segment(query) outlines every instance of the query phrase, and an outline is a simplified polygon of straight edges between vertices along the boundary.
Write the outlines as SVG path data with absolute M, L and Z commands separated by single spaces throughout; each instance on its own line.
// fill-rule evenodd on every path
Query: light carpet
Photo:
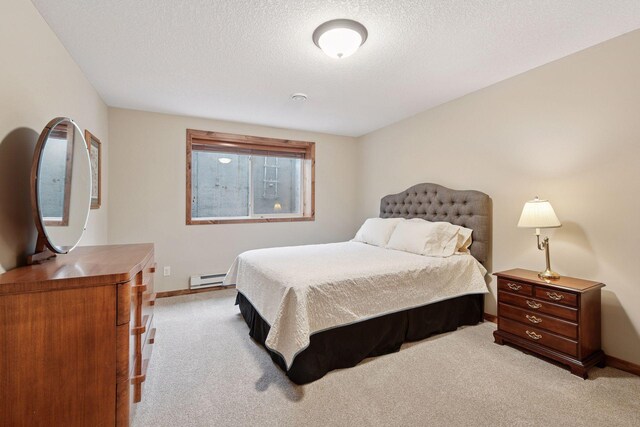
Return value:
M 248 336 L 248 329 L 234 303 L 235 290 L 225 290 L 157 300 L 155 318 L 157 330 L 156 341 L 141 403 L 137 405 L 133 426 L 377 426 L 410 425 L 453 426 L 461 425 L 492 426 L 640 426 L 640 378 L 612 368 L 590 370 L 590 379 L 585 381 L 562 368 L 525 354 L 511 347 L 494 345 L 492 334 L 495 324 L 485 323 L 405 345 L 400 352 L 365 360 L 354 368 L 334 371 L 314 383 L 302 386 L 291 383 L 263 349 Z

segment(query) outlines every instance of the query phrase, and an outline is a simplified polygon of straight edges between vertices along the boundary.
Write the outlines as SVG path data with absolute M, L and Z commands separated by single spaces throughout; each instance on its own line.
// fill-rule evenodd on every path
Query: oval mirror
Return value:
M 35 150 L 31 177 L 32 183 L 32 201 L 34 217 L 39 234 L 37 252 L 45 250 L 44 245 L 55 253 L 65 254 L 72 250 L 79 242 L 85 229 L 90 209 L 91 191 L 91 168 L 87 145 L 80 129 L 70 118 L 55 118 L 42 131 Z

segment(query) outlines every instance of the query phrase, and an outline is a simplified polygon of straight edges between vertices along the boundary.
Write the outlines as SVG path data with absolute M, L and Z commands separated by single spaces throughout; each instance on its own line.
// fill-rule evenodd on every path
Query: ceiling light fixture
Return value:
M 368 36 L 367 30 L 361 23 L 347 19 L 336 19 L 324 23 L 315 30 L 312 37 L 314 43 L 326 54 L 331 57 L 340 59 L 348 57 L 357 51 L 360 46 L 364 44 Z
M 222 164 L 229 164 L 232 160 L 233 159 L 225 157 L 221 157 L 217 160 Z
M 297 101 L 305 101 L 309 98 L 308 97 L 306 94 L 302 93 L 294 93 L 290 96 L 292 100 Z

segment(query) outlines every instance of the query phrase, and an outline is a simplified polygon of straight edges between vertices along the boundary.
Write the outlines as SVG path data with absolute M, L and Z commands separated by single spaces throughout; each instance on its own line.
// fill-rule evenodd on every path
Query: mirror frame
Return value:
M 56 117 L 47 124 L 40 135 L 35 148 L 31 171 L 30 183 L 31 185 L 31 202 L 32 212 L 38 235 L 38 240 L 36 246 L 36 254 L 32 257 L 34 261 L 46 259 L 57 254 L 66 254 L 73 250 L 79 243 L 86 228 L 89 216 L 91 200 L 87 199 L 87 215 L 84 222 L 82 234 L 76 243 L 66 251 L 57 247 L 51 242 L 47 233 L 43 218 L 40 213 L 40 207 L 38 193 L 38 176 L 42 159 L 43 148 L 51 134 L 57 125 L 63 122 L 69 122 L 82 138 L 83 147 L 86 148 L 86 143 L 84 140 L 84 135 L 79 126 L 71 119 L 67 117 Z M 53 253 L 45 254 L 41 257 L 36 257 L 40 253 L 46 252 L 46 247 Z M 89 151 L 86 149 L 82 151 L 87 156 L 87 161 L 90 166 Z

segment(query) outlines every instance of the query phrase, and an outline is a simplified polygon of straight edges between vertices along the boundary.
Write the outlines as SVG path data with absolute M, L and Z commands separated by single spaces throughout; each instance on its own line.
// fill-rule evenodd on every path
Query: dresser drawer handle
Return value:
M 565 297 L 562 295 L 558 294 L 554 292 L 548 292 L 546 293 L 548 297 L 556 301 L 562 300 Z
M 132 385 L 135 385 L 143 383 L 146 379 L 146 374 L 147 373 L 139 375 L 133 376 L 130 379 Z
M 142 318 L 142 324 L 141 326 L 133 327 L 131 329 L 131 335 L 142 335 L 147 329 L 147 325 L 149 317 L 150 316 L 146 315 Z
M 519 291 L 522 287 L 521 285 L 511 283 L 507 283 L 507 285 L 510 289 L 515 291 Z
M 542 307 L 542 304 L 533 301 L 527 300 L 526 301 L 527 305 L 531 308 L 536 309 L 538 309 Z
M 541 323 L 542 321 L 542 319 L 535 317 L 537 316 L 525 315 L 526 319 L 535 324 Z
M 141 285 L 136 285 L 132 286 L 132 290 L 135 292 L 143 293 L 147 291 L 147 284 L 139 284 Z
M 137 385 L 142 383 L 147 380 L 146 379 L 147 370 L 148 370 L 149 359 L 144 359 L 142 363 L 141 370 L 140 374 L 130 377 L 130 381 L 132 385 Z
M 538 340 L 542 338 L 542 335 L 538 334 L 534 333 L 536 332 L 532 332 L 528 330 L 527 329 L 526 333 L 529 337 L 535 340 Z

